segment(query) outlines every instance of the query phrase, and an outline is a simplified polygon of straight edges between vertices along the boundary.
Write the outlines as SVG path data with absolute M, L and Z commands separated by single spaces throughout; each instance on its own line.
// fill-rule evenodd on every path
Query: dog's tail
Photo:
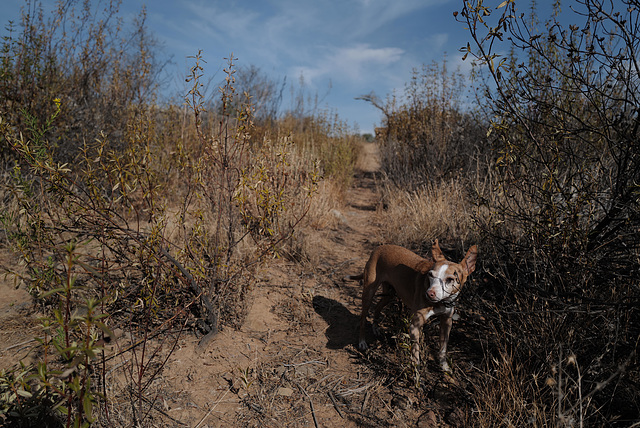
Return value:
M 344 278 L 345 281 L 350 280 L 355 281 L 359 281 L 363 279 L 364 274 L 360 273 L 362 274 L 356 275 L 349 275 L 345 277 Z

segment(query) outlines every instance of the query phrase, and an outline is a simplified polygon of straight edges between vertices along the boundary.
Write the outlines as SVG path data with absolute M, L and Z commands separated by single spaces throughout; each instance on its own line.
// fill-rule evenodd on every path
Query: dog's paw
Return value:
M 442 360 L 440 363 L 440 366 L 443 372 L 450 375 L 452 374 L 452 371 L 450 366 L 446 360 Z
M 382 332 L 380 328 L 377 324 L 372 324 L 372 328 L 373 332 L 376 337 L 380 337 L 382 336 Z
M 360 351 L 365 351 L 368 347 L 368 346 L 365 340 L 363 339 L 359 341 L 358 347 Z

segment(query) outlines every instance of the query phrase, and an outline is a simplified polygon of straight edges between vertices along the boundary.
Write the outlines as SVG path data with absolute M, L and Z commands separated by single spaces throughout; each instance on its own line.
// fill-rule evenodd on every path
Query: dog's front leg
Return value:
M 417 311 L 413 315 L 409 329 L 409 334 L 411 341 L 411 356 L 412 362 L 417 366 L 420 362 L 420 341 L 422 329 L 427 320 L 433 313 L 432 310 L 426 313 L 423 311 Z
M 440 348 L 438 354 L 438 360 L 441 367 L 444 372 L 450 373 L 451 369 L 446 359 L 447 347 L 452 326 L 453 316 L 453 309 L 444 314 L 439 316 L 440 324 Z

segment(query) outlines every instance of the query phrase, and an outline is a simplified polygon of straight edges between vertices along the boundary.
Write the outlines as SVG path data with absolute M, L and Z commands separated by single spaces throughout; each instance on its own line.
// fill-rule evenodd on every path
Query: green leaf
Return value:
M 19 389 L 15 392 L 19 395 L 26 398 L 31 398 L 33 395 L 29 392 L 25 390 L 21 389 Z
M 90 394 L 86 394 L 84 397 L 83 402 L 83 409 L 86 417 L 89 419 L 91 418 L 92 410 L 92 398 Z
M 98 321 L 94 324 L 103 331 L 105 335 L 111 337 L 111 338 L 115 338 L 114 334 L 113 333 L 104 323 Z
M 65 289 L 61 287 L 62 288 L 55 288 L 57 289 L 50 290 L 44 293 L 39 297 L 44 298 L 56 293 L 60 293 L 64 292 Z

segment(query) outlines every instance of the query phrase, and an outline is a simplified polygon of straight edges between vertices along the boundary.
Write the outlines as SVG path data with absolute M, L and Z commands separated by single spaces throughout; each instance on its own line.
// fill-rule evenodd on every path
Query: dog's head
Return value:
M 426 294 L 427 299 L 434 303 L 441 302 L 448 302 L 452 303 L 457 297 L 463 285 L 466 281 L 468 277 L 475 269 L 477 254 L 477 246 L 472 246 L 468 251 L 465 257 L 460 263 L 456 263 L 446 260 L 442 252 L 436 239 L 432 246 L 432 256 L 434 263 L 433 267 L 428 271 L 427 275 L 429 282 Z

